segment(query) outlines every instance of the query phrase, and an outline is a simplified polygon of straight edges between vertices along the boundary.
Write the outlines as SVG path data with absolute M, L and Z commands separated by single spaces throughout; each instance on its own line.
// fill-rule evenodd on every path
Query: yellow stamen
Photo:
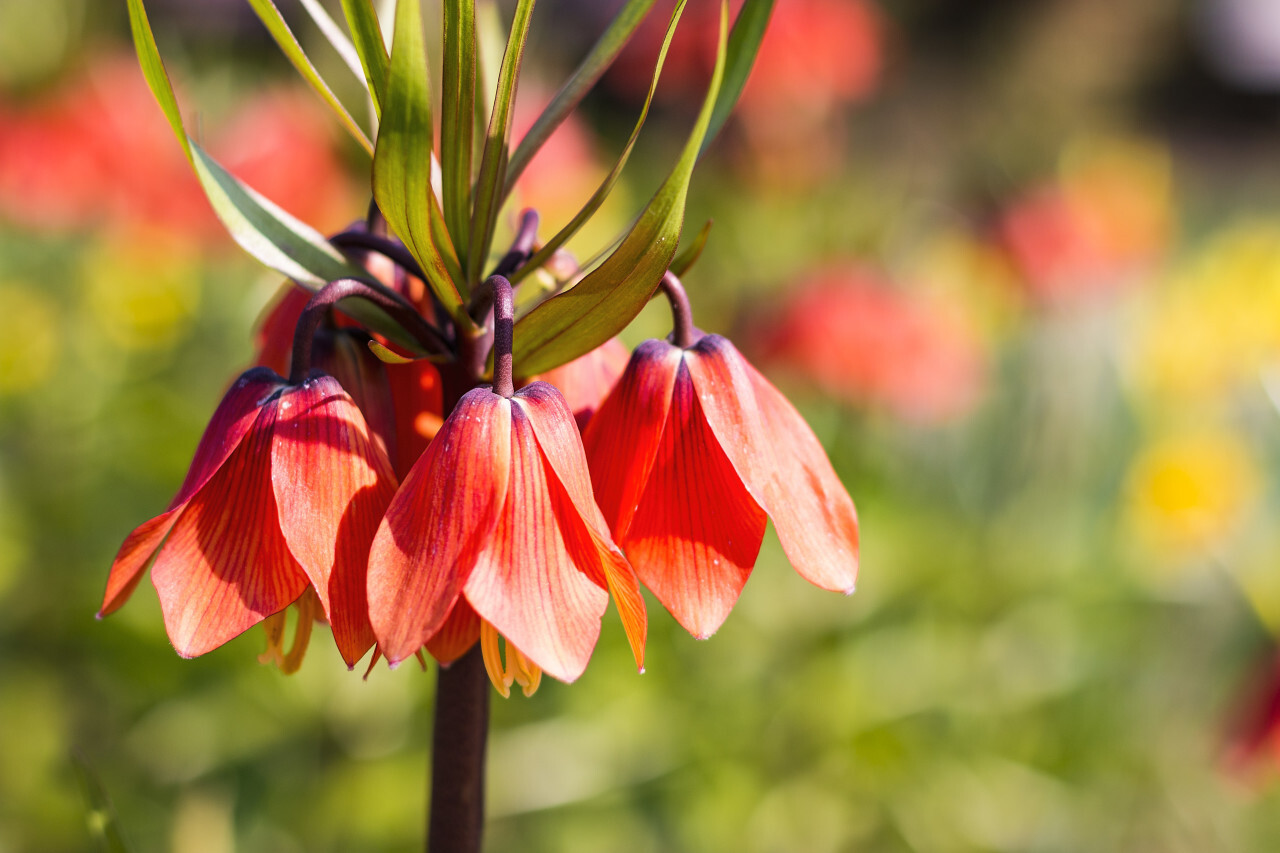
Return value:
M 509 698 L 512 679 L 507 676 L 503 666 L 499 645 L 499 636 L 495 628 L 485 620 L 481 620 L 480 639 L 482 655 L 486 670 L 496 690 L 505 698 Z
M 514 663 L 514 680 L 521 685 L 524 695 L 529 698 L 535 693 L 541 683 L 542 669 L 531 661 L 511 643 L 507 641 L 507 656 L 509 664 Z
M 293 674 L 300 668 L 309 644 L 313 626 L 317 618 L 323 618 L 323 609 L 313 588 L 309 587 L 293 604 L 298 610 L 298 618 L 292 646 L 287 654 L 283 650 L 287 608 L 266 618 L 263 623 L 267 636 L 267 649 L 258 657 L 261 664 L 275 663 L 283 674 Z
M 283 643 L 286 624 L 287 608 L 269 616 L 261 622 L 267 637 L 266 649 L 258 657 L 259 663 L 264 665 L 275 664 L 279 665 L 283 658 Z

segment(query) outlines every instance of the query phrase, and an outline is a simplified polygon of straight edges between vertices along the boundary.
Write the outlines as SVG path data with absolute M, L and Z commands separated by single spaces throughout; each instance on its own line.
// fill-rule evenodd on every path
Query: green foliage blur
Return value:
M 613 612 L 587 674 L 573 686 L 546 679 L 533 699 L 493 700 L 487 849 L 531 851 L 1188 851 L 1280 849 L 1279 741 L 1265 724 L 1280 625 L 1280 413 L 1280 83 L 1227 15 L 1241 3 L 779 0 L 774 27 L 737 115 L 698 167 L 685 234 L 714 219 L 707 251 L 685 279 L 700 328 L 730 335 L 805 413 L 858 504 L 864 541 L 860 590 L 850 599 L 813 589 L 791 571 L 772 532 L 737 609 L 712 640 L 692 641 L 651 597 L 648 672 L 637 676 Z M 237 251 L 212 217 L 132 59 L 122 3 L 0 0 L 0 852 L 88 850 L 205 852 L 415 850 L 423 838 L 434 667 L 348 673 L 321 629 L 299 675 L 258 665 L 259 630 L 190 662 L 173 654 L 149 583 L 117 615 L 94 621 L 111 558 L 128 531 L 167 506 L 224 386 L 249 362 L 253 323 L 280 283 Z M 367 168 L 237 0 L 147 4 L 189 123 L 235 173 L 314 227 L 333 232 L 365 214 Z M 648 79 L 640 43 L 527 172 L 520 199 L 541 209 L 549 235 L 589 196 L 624 139 Z M 656 185 L 689 126 L 708 67 L 700 36 L 715 7 L 694 0 L 620 198 L 571 246 L 585 259 L 622 227 Z M 519 133 L 604 24 L 598 3 L 544 0 L 534 21 Z M 357 86 L 295 4 L 280 4 L 319 66 L 348 98 Z M 629 344 L 669 331 L 666 309 L 651 304 L 626 335 Z

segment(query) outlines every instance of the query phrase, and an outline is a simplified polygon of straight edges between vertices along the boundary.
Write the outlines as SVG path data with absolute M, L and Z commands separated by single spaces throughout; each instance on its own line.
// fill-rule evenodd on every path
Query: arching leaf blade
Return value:
M 709 124 L 724 73 L 728 19 L 728 5 L 722 0 L 720 32 L 715 69 L 698 118 L 676 165 L 618 248 L 576 286 L 542 303 L 515 324 L 513 352 L 516 371 L 525 376 L 540 373 L 587 353 L 621 331 L 641 310 L 659 284 L 674 255 L 680 235 L 690 178 Z
M 517 82 L 535 0 L 518 0 L 500 71 L 475 189 L 467 256 L 467 281 L 473 285 L 479 282 L 488 253 L 501 203 L 509 152 L 508 140 Z
M 390 62 L 377 14 L 371 0 L 342 0 L 342 7 L 355 50 L 359 58 L 373 102 L 376 116 L 381 120 L 382 106 L 386 99 L 386 89 Z
M 443 38 L 444 58 L 442 70 L 441 163 L 443 174 L 443 212 L 448 231 L 461 256 L 466 258 L 470 211 L 473 137 L 475 126 L 475 101 L 477 70 L 476 12 L 474 0 L 444 0 L 443 17 L 444 27 Z
M 356 142 L 372 157 L 373 145 L 364 132 L 333 93 L 314 66 L 272 0 L 247 0 L 288 59 L 327 105 L 334 111 L 340 122 Z
M 675 30 L 686 4 L 686 0 L 681 0 L 673 11 L 655 66 L 650 85 L 638 119 L 628 140 L 616 163 L 592 196 L 579 212 L 532 256 L 529 261 L 511 276 L 512 283 L 516 283 L 548 261 L 556 251 L 575 235 L 585 222 L 599 209 L 616 184 L 634 148 L 646 120 Z
M 708 130 L 699 153 L 699 158 L 720 131 L 737 103 L 752 69 L 776 0 L 746 0 L 738 14 L 728 41 L 724 78 Z
M 373 164 L 373 184 L 374 196 L 388 223 L 420 264 L 434 293 L 457 322 L 471 325 L 464 309 L 464 299 L 433 239 L 432 220 L 438 210 L 431 183 L 431 163 L 430 148 L 433 138 L 429 83 L 419 0 L 401 0 L 397 5 L 387 90 Z
M 654 5 L 654 0 L 628 0 L 578 67 L 539 116 L 517 146 L 509 161 L 503 197 L 510 193 L 515 183 L 538 150 L 581 101 L 612 63 Z

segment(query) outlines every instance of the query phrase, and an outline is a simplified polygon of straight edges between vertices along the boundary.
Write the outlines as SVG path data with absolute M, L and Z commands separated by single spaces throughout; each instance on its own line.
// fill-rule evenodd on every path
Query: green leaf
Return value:
M 621 331 L 647 303 L 669 266 L 679 241 L 688 189 L 697 156 L 706 133 L 724 73 L 728 14 L 727 2 L 722 0 L 719 44 L 714 72 L 699 116 L 676 165 L 617 249 L 575 286 L 539 305 L 515 325 L 513 352 L 517 374 L 527 376 L 543 372 L 585 354 Z
M 342 0 L 342 6 L 355 49 L 358 55 L 373 102 L 376 116 L 381 119 L 383 105 L 386 100 L 386 90 L 390 63 L 377 14 L 370 0 Z
M 335 113 L 345 128 L 369 155 L 373 154 L 373 145 L 363 131 L 343 106 L 321 77 L 309 59 L 272 0 L 247 0 L 282 50 L 299 72 Z
M 706 137 L 703 141 L 699 156 L 705 151 L 728 119 L 739 98 L 751 71 L 761 42 L 766 30 L 775 0 L 746 0 L 735 21 L 729 40 L 724 78 Z
M 671 272 L 678 277 L 684 276 L 700 257 L 707 243 L 712 225 L 712 220 L 707 220 L 690 245 L 676 256 L 670 266 Z
M 394 36 L 386 96 L 373 164 L 373 187 L 375 199 L 392 229 L 419 262 L 435 295 L 457 323 L 469 328 L 473 326 L 465 311 L 463 297 L 433 236 L 443 230 L 432 225 L 440 216 L 431 182 L 431 148 L 433 140 L 429 82 L 419 0 L 400 0 L 396 9 Z
M 129 848 L 125 841 L 119 825 L 119 821 L 111 802 L 98 776 L 83 756 L 77 752 L 72 754 L 72 763 L 88 810 L 86 816 L 89 833 L 99 850 L 105 853 L 128 853 Z
M 515 13 L 500 71 L 475 191 L 466 270 L 469 283 L 478 284 L 485 264 L 501 204 L 507 161 L 509 155 L 508 140 L 512 107 L 531 16 L 535 0 L 519 0 Z
M 357 51 L 351 41 L 318 0 L 299 0 L 318 28 L 354 75 L 357 80 L 364 80 L 363 68 Z
M 536 153 L 555 130 L 573 110 L 609 67 L 654 5 L 654 0 L 628 0 L 583 61 L 544 110 L 523 138 L 510 158 L 504 196 L 510 193 L 514 184 Z
M 314 288 L 340 277 L 363 274 L 362 270 L 349 265 L 343 257 L 321 234 L 290 215 L 230 174 L 187 136 L 172 87 L 160 56 L 141 0 L 128 0 L 131 27 L 140 64 L 149 86 L 183 148 L 214 210 L 235 241 L 261 262 L 290 278 Z
M 475 125 L 475 97 L 477 66 L 475 0 L 445 0 L 443 11 L 443 40 L 444 56 L 442 76 L 441 159 L 444 218 L 455 245 L 460 247 L 462 256 L 466 256 L 470 208 L 473 132 Z
M 657 60 L 648 92 L 636 124 L 617 162 L 593 195 L 571 221 L 558 232 L 518 270 L 510 278 L 513 284 L 518 282 L 531 272 L 544 264 L 564 243 L 568 241 L 599 208 L 611 192 L 628 160 L 646 120 L 658 83 L 668 50 L 679 20 L 686 4 L 685 0 L 681 0 L 673 11 Z
M 476 22 L 478 55 L 477 84 L 479 92 L 495 92 L 499 75 L 506 40 L 502 20 L 495 0 L 476 0 Z M 481 133 L 487 128 L 492 105 L 486 97 L 477 97 L 476 102 L 476 120 Z

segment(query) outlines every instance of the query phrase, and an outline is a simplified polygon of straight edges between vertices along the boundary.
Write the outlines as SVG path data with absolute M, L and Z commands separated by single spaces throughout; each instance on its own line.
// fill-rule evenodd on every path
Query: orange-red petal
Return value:
M 281 387 L 282 380 L 268 369 L 249 370 L 237 379 L 218 406 L 198 445 L 183 485 L 165 513 L 142 524 L 128 536 L 118 552 L 110 571 L 99 617 L 113 612 L 125 602 L 136 587 L 144 570 L 176 520 L 182 508 L 220 469 L 235 450 L 257 418 L 261 404 Z
M 464 594 L 475 610 L 532 661 L 557 679 L 571 683 L 584 671 L 599 634 L 600 622 L 609 595 L 578 567 L 574 552 L 582 550 L 572 529 L 567 538 L 560 519 L 580 517 L 545 458 L 524 407 L 511 404 L 510 472 L 505 503 L 492 535 L 465 584 Z
M 427 649 L 432 656 L 443 665 L 451 663 L 467 652 L 480 638 L 480 619 L 465 598 L 460 596 L 442 627 L 426 643 Z
M 544 373 L 538 378 L 556 387 L 560 391 L 573 414 L 579 430 L 585 429 L 590 420 L 614 387 L 629 363 L 630 353 L 620 339 L 615 337 L 580 357 Z
M 785 553 L 798 573 L 819 587 L 848 594 L 854 591 L 858 572 L 859 532 L 856 512 L 852 499 L 834 471 L 823 448 L 807 424 L 786 398 L 750 365 L 746 364 L 760 409 L 776 466 L 775 493 L 770 497 L 768 507 Z
M 279 529 L 278 515 L 270 478 L 271 450 L 276 401 L 271 401 L 262 409 L 249 434 L 179 514 L 150 574 L 158 594 L 168 635 L 178 653 L 189 658 L 216 648 L 295 600 L 308 586 L 307 576 L 293 558 Z
M 514 399 L 527 413 L 544 457 L 571 502 L 577 517 L 561 518 L 562 530 L 579 525 L 591 544 L 579 558 L 579 567 L 601 586 L 609 590 L 614 599 L 638 668 L 643 670 L 647 620 L 643 598 L 636 574 L 619 547 L 614 542 L 595 499 L 580 436 L 574 425 L 567 402 L 551 385 L 536 381 L 520 391 Z
M 616 387 L 592 418 L 582 436 L 596 499 L 615 538 L 620 541 L 624 538 L 648 478 L 667 420 L 677 368 L 681 360 L 681 350 L 663 341 L 648 339 L 637 348 Z
M 370 554 L 368 592 L 371 622 L 381 648 L 392 665 L 412 655 L 443 626 L 481 550 L 489 544 L 508 489 L 510 470 L 511 404 L 484 387 L 465 394 L 396 493 L 377 532 Z
M 271 452 L 271 479 L 278 511 L 280 529 L 291 552 L 312 582 L 331 626 L 337 647 L 348 665 L 353 666 L 375 642 L 368 615 L 366 583 L 369 550 L 380 521 L 396 489 L 390 465 L 372 439 L 361 412 L 334 377 L 325 375 L 309 379 L 301 386 L 286 390 L 279 401 Z
M 705 638 L 718 629 L 736 602 L 757 558 L 766 524 L 764 510 L 747 490 L 706 420 L 687 367 L 682 361 L 673 387 L 670 409 L 659 447 L 631 525 L 621 543 L 642 581 L 694 637 Z
M 686 353 L 686 360 L 710 428 L 748 489 L 773 520 L 784 550 L 799 574 L 822 588 L 852 593 L 857 574 L 858 530 L 853 504 L 809 426 L 782 395 L 744 360 L 728 340 L 708 334 Z

